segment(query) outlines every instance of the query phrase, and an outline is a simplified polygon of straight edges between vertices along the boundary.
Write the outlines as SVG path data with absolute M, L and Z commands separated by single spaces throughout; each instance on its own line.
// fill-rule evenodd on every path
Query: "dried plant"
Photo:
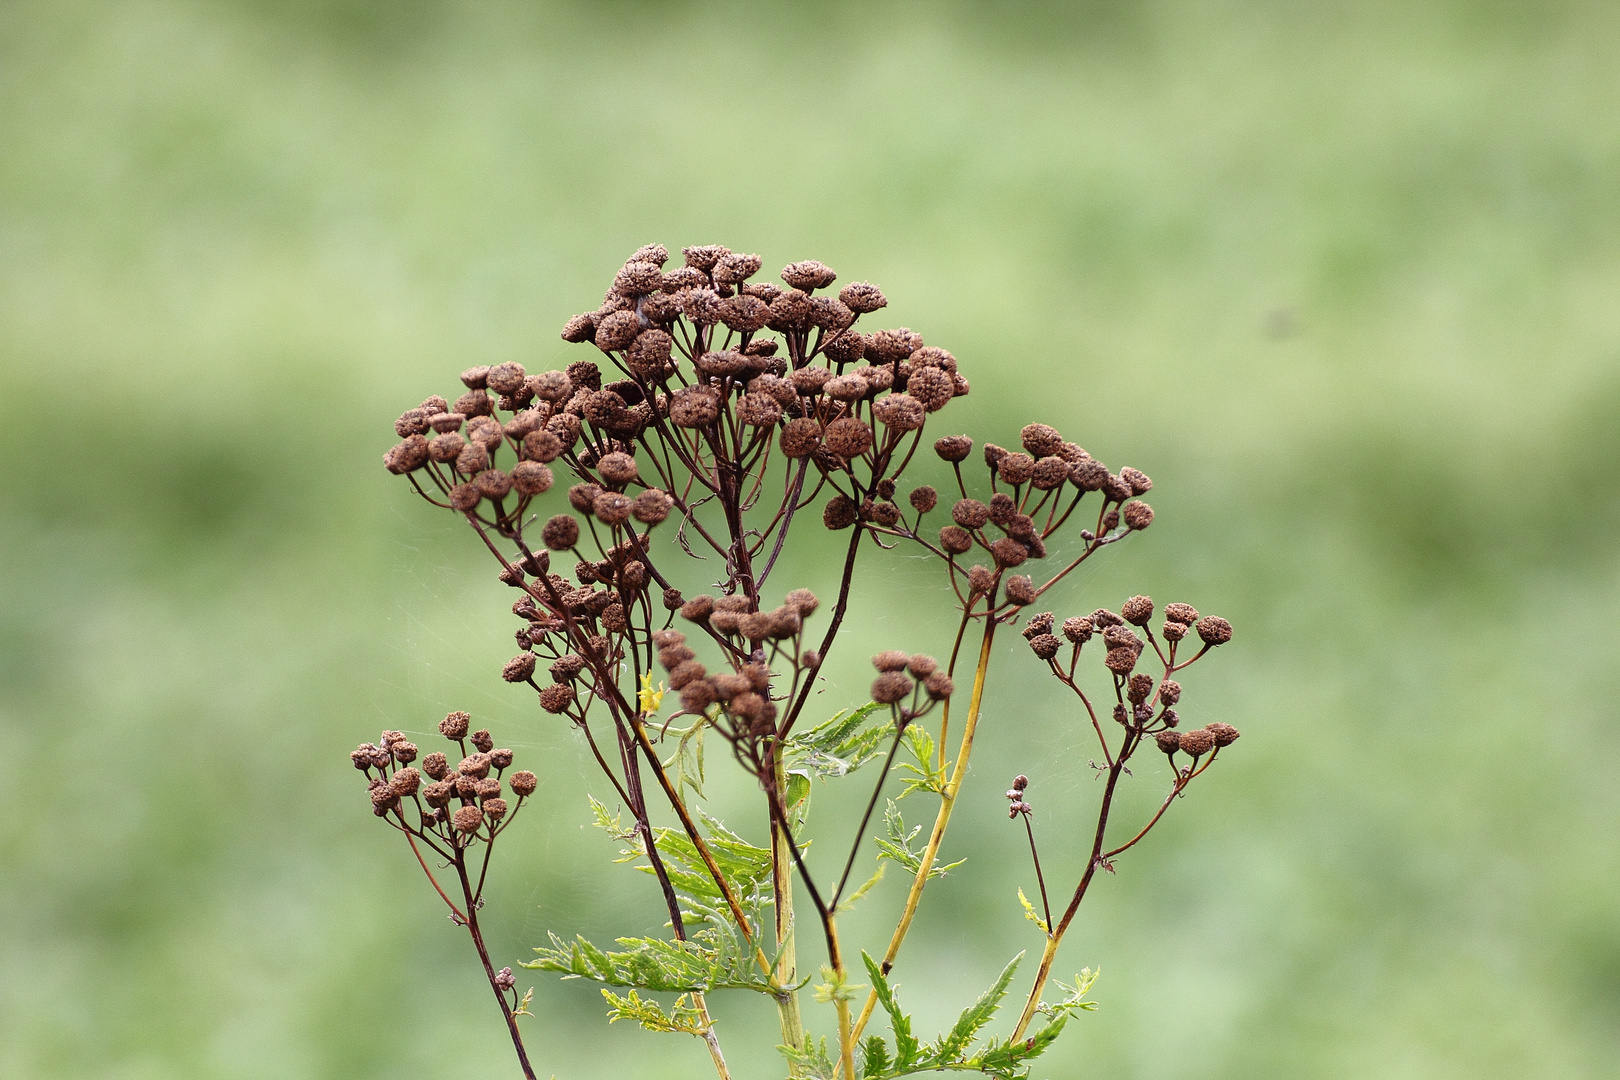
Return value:
M 1226 724 L 1181 730 L 1177 674 L 1232 636 L 1228 623 L 1171 603 L 1156 635 L 1147 596 L 1062 622 L 1026 611 L 1094 554 L 1146 529 L 1154 520 L 1142 471 L 1110 469 L 1042 422 L 1022 428 L 1019 451 L 986 444 L 975 467 L 972 439 L 950 434 L 931 443 L 955 478 L 946 525 L 938 490 L 921 484 L 895 500 L 933 416 L 970 389 L 953 356 L 906 328 L 863 331 L 856 323 L 887 305 L 878 288 L 859 282 L 830 293 L 836 274 L 818 261 L 789 264 L 779 285 L 754 281 L 762 260 L 715 246 L 685 248 L 684 266 L 666 271 L 667 249 L 649 244 L 624 263 L 599 309 L 569 319 L 562 338 L 595 346 L 597 357 L 531 376 L 515 362 L 464 371 L 458 399 L 431 398 L 400 416 L 385 464 L 430 503 L 465 518 L 516 593 L 518 651 L 501 676 L 536 693 L 540 710 L 574 726 L 621 809 L 592 799 L 594 816 L 654 877 L 669 919 L 669 937 L 619 938 L 616 952 L 553 934 L 528 967 L 601 982 L 610 1017 L 702 1039 L 720 1076 L 730 1076 L 705 996 L 725 989 L 758 992 L 774 1000 L 790 1076 L 879 1080 L 943 1068 L 1018 1077 L 1088 1002 L 1089 970 L 1052 1003 L 1042 1000 L 1058 948 L 1098 869 L 1111 870 L 1238 735 Z M 937 1041 L 920 1042 L 888 981 L 928 883 L 958 865 L 939 858 L 968 770 L 998 628 L 1020 620 L 1034 655 L 1079 700 L 1079 719 L 1096 731 L 1105 781 L 1085 871 L 1055 924 L 1023 776 L 1007 795 L 1029 841 L 1042 909 L 1019 895 L 1044 937 L 1041 964 L 1009 1035 L 979 1039 L 1011 985 L 1018 957 Z M 527 771 L 502 779 L 513 757 L 479 731 L 466 754 L 468 716 L 454 712 L 440 727 L 462 756 L 455 768 L 441 752 L 413 767 L 417 748 L 396 731 L 354 752 L 377 814 L 403 833 L 456 922 L 470 931 L 527 1077 L 533 1077 L 515 1017 L 524 1012 L 510 969 L 494 970 L 476 921 L 491 850 L 538 781 Z M 899 649 L 878 654 L 869 699 L 829 717 L 805 713 L 850 604 L 857 569 L 903 543 L 935 556 L 955 598 L 955 634 L 937 643 L 945 661 Z M 869 765 L 877 766 L 854 842 L 825 861 L 806 858 L 811 779 L 845 779 Z M 840 582 L 830 609 L 806 588 L 766 592 L 790 537 L 807 526 L 845 533 Z M 760 844 L 702 811 L 705 740 L 719 739 L 759 790 Z M 1162 808 L 1127 841 L 1110 846 L 1109 820 L 1127 764 L 1144 744 L 1166 752 L 1173 776 Z M 838 931 L 838 916 L 869 893 L 890 861 L 911 876 L 895 929 L 880 954 L 853 957 Z M 793 877 L 812 904 L 822 959 L 814 999 L 831 1005 L 837 1029 L 832 1050 L 804 1022 Z M 875 870 L 852 890 L 853 873 L 880 801 L 885 807 Z M 909 795 L 938 800 L 923 846 L 899 807 Z M 1081 654 L 1093 640 L 1095 690 L 1082 689 Z M 876 1007 L 888 1015 L 891 1037 L 865 1033 Z M 563 513 L 552 491 L 560 469 L 571 479 Z M 572 578 L 554 570 L 553 559 L 573 557 Z M 1151 646 L 1155 675 L 1137 669 Z M 884 798 L 892 773 L 903 790 Z

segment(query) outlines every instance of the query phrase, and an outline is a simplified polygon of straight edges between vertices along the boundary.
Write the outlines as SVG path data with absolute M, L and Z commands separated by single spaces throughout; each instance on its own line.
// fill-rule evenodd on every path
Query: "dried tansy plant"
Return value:
M 905 328 L 868 330 L 862 321 L 887 305 L 881 291 L 862 282 L 833 291 L 835 272 L 817 261 L 791 263 L 776 283 L 754 281 L 762 260 L 715 246 L 691 247 L 673 270 L 664 246 L 648 245 L 623 264 L 599 309 L 571 318 L 561 336 L 596 351 L 562 370 L 530 374 L 514 362 L 462 372 L 459 398 L 432 397 L 400 416 L 385 464 L 426 500 L 465 519 L 516 593 L 517 650 L 501 677 L 535 693 L 540 711 L 573 726 L 607 781 L 593 814 L 651 872 L 668 919 L 668 936 L 618 939 L 616 952 L 554 934 L 527 966 L 602 983 L 610 1017 L 701 1039 L 721 1077 L 730 1076 L 706 998 L 718 991 L 758 992 L 775 1002 L 789 1076 L 874 1080 L 942 1069 L 1019 1077 L 1088 1003 L 1089 971 L 1044 1001 L 1055 955 L 1095 875 L 1140 841 L 1239 733 L 1228 725 L 1182 726 L 1178 674 L 1231 637 L 1230 625 L 1180 602 L 1165 606 L 1157 633 L 1149 597 L 1066 619 L 1028 612 L 1086 559 L 1150 526 L 1149 477 L 1130 467 L 1114 472 L 1045 423 L 1024 426 L 1015 450 L 948 434 L 930 441 L 952 480 L 949 491 L 901 484 L 937 414 L 970 389 L 953 356 Z M 936 1041 L 920 1041 L 888 981 L 928 883 L 948 870 L 940 851 L 967 774 L 998 628 L 1019 622 L 1038 665 L 1076 696 L 1076 720 L 1096 731 L 1104 783 L 1094 825 L 1064 830 L 1091 845 L 1085 870 L 1055 922 L 1023 776 L 1006 795 L 1028 838 L 1041 908 L 1018 893 L 1043 936 L 1041 961 L 1016 1024 L 1007 1034 L 980 1038 L 1013 983 L 1017 957 Z M 491 850 L 539 781 L 457 712 L 439 726 L 455 751 L 425 757 L 398 731 L 354 751 L 376 814 L 402 833 L 457 924 L 470 931 L 526 1076 L 534 1077 L 515 1017 L 526 1012 L 509 968 L 494 969 L 477 922 Z M 878 653 L 869 698 L 829 717 L 805 712 L 850 604 L 857 571 L 903 543 L 934 556 L 954 595 L 955 633 L 933 644 L 943 661 L 899 649 Z M 861 825 L 849 846 L 811 859 L 805 848 L 811 779 L 846 779 L 866 768 Z M 833 602 L 771 580 L 791 536 L 806 528 L 844 533 L 841 578 Z M 758 789 L 758 831 L 733 831 L 703 810 L 703 751 L 717 738 Z M 911 877 L 887 944 L 856 956 L 839 932 L 838 916 L 870 891 L 890 861 Z M 1110 829 L 1117 789 L 1144 745 L 1168 755 L 1171 787 L 1158 813 L 1134 831 Z M 794 878 L 813 909 L 812 975 L 801 974 Z M 800 998 L 804 988 L 831 1008 L 827 1037 L 812 1036 Z M 933 805 L 933 827 L 906 826 L 899 801 L 915 796 Z M 875 872 L 853 874 L 881 801 Z M 889 1036 L 866 1032 L 876 1008 L 888 1016 Z

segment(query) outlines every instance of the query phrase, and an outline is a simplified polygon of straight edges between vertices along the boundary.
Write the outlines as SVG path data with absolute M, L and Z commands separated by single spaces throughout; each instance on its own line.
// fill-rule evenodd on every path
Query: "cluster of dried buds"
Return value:
M 909 655 L 899 650 L 888 650 L 874 656 L 872 662 L 879 674 L 872 684 L 870 692 L 872 701 L 890 706 L 897 726 L 901 730 L 928 712 L 938 703 L 949 699 L 954 692 L 954 681 L 933 657 L 921 654 Z
M 440 732 L 459 748 L 458 762 L 453 768 L 445 752 L 432 751 L 415 766 L 420 749 L 399 731 L 383 731 L 379 744 L 363 743 L 349 754 L 353 765 L 367 777 L 369 794 L 376 817 L 390 817 L 394 826 L 419 839 L 440 842 L 451 852 L 481 842 L 492 843 L 516 809 L 505 797 L 507 787 L 519 804 L 537 789 L 537 777 L 527 770 L 515 772 L 503 783 L 503 774 L 513 763 L 513 751 L 495 747 L 488 730 L 468 731 L 471 717 L 465 712 L 452 712 L 440 723 Z

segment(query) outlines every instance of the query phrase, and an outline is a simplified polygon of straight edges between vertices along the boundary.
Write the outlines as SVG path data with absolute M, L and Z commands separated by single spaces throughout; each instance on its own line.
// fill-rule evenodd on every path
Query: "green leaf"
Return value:
M 894 726 L 886 706 L 875 703 L 868 703 L 849 712 L 841 711 L 824 723 L 792 735 L 786 742 L 786 760 L 789 770 L 818 775 L 824 779 L 847 775 L 873 759 L 884 756 L 887 740 L 893 736 Z M 880 718 L 875 722 L 871 721 L 874 715 Z
M 801 1074 L 817 1080 L 834 1080 L 835 1067 L 827 1051 L 826 1039 L 822 1038 L 818 1044 L 812 1037 L 807 1035 L 803 1047 L 794 1047 L 786 1045 L 778 1045 L 779 1052 L 792 1064 L 797 1066 Z
M 665 1013 L 657 1001 L 641 998 L 632 988 L 626 997 L 621 997 L 604 988 L 601 993 L 609 1005 L 608 1019 L 610 1024 L 622 1020 L 632 1020 L 648 1031 L 683 1033 L 702 1037 L 707 1029 L 700 1011 L 687 1005 L 687 995 L 682 995 L 676 999 L 669 1013 Z
M 995 982 L 970 1006 L 964 1010 L 950 1032 L 941 1039 L 933 1055 L 938 1062 L 945 1063 L 955 1060 L 972 1041 L 982 1027 L 993 1017 L 1006 993 L 1014 972 L 1025 953 L 1020 952 L 1005 967 Z
M 914 723 L 906 728 L 905 740 L 909 749 L 917 763 L 902 762 L 899 766 L 904 778 L 904 787 L 899 797 L 903 799 L 908 795 L 919 790 L 943 794 L 948 784 L 947 772 L 944 765 L 937 766 L 934 760 L 935 743 L 920 723 Z
M 889 1016 L 895 1041 L 894 1071 L 885 1075 L 900 1075 L 918 1060 L 919 1042 L 912 1033 L 910 1019 L 900 1008 L 893 991 L 877 962 L 863 950 L 862 954 L 863 962 L 872 980 L 873 989 L 880 1004 Z
M 880 851 L 879 858 L 891 860 L 900 864 L 910 873 L 914 875 L 921 869 L 923 849 L 914 849 L 911 845 L 923 829 L 920 824 L 908 830 L 896 800 L 888 800 L 884 818 L 888 838 L 877 837 L 873 838 Z M 929 867 L 929 880 L 944 876 L 950 870 L 962 865 L 965 859 L 951 863 Z
M 1018 890 L 1018 898 L 1024 910 L 1026 919 L 1035 922 L 1042 931 L 1049 934 L 1050 930 L 1045 920 L 1034 908 L 1032 902 L 1026 897 L 1020 886 Z
M 862 1042 L 862 1078 L 874 1078 L 884 1076 L 890 1067 L 890 1060 L 886 1043 L 881 1036 L 871 1035 Z
M 550 948 L 536 948 L 539 959 L 522 965 L 528 968 L 558 972 L 566 978 L 585 978 L 608 985 L 633 987 L 653 991 L 687 993 L 722 988 L 748 989 L 772 995 L 774 989 L 731 935 L 712 929 L 701 930 L 686 942 L 649 938 L 621 938 L 616 941 L 623 951 L 606 952 L 580 936 L 569 943 L 552 934 Z
M 846 899 L 839 903 L 837 911 L 841 912 L 851 909 L 872 888 L 883 878 L 886 866 L 880 857 L 874 874 Z
M 704 735 L 711 722 L 707 717 L 699 717 L 694 723 L 685 729 L 672 730 L 666 734 L 679 735 L 679 740 L 675 751 L 662 766 L 667 771 L 673 771 L 677 792 L 684 786 L 690 789 L 701 799 L 706 798 L 703 789 L 705 778 L 704 749 Z

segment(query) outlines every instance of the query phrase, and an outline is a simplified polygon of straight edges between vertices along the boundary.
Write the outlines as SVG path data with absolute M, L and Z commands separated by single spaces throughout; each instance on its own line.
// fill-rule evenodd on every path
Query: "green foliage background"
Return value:
M 1146 592 L 1230 617 L 1239 636 L 1188 680 L 1189 719 L 1237 723 L 1245 739 L 1089 901 L 1058 974 L 1101 965 L 1100 1012 L 1080 1015 L 1035 1075 L 1135 1078 L 1610 1077 L 1620 1051 L 1620 798 L 1615 781 L 1620 432 L 1620 9 L 1581 3 L 722 4 L 71 3 L 0 6 L 0 761 L 0 1074 L 10 1077 L 363 1077 L 515 1074 L 487 988 L 403 848 L 373 821 L 344 753 L 385 726 L 424 732 L 450 707 L 468 707 L 546 779 L 542 797 L 498 870 L 488 921 L 508 963 L 545 936 L 655 932 L 662 918 L 655 892 L 588 823 L 581 747 L 495 676 L 510 650 L 507 598 L 468 537 L 381 470 L 392 417 L 476 362 L 548 367 L 573 358 L 556 334 L 638 244 L 721 242 L 780 263 L 813 256 L 888 291 L 887 317 L 954 351 L 975 385 L 944 422 L 1005 443 L 1027 419 L 1049 420 L 1107 462 L 1148 470 L 1159 520 L 1063 594 L 1060 615 Z M 999 797 L 1008 775 L 1027 771 L 1054 875 L 1072 877 L 1091 785 L 1086 734 L 1011 635 L 994 674 L 986 737 L 945 855 L 969 862 L 935 887 L 895 975 L 928 1038 L 1034 939 L 1015 897 L 1033 881 Z M 605 1026 L 596 990 L 537 974 L 534 1057 L 557 1076 L 703 1077 L 709 1064 L 695 1040 Z M 825 710 L 860 701 L 876 647 L 946 651 L 933 568 L 899 552 L 874 558 Z M 762 1001 L 717 1007 L 739 1076 L 779 1076 Z M 873 947 L 903 890 L 891 874 L 845 935 Z M 745 785 L 718 783 L 712 808 L 757 833 Z M 786 586 L 829 580 L 813 531 Z M 1139 769 L 1132 807 L 1151 804 L 1167 778 Z M 816 793 L 824 821 L 850 823 L 830 787 Z

